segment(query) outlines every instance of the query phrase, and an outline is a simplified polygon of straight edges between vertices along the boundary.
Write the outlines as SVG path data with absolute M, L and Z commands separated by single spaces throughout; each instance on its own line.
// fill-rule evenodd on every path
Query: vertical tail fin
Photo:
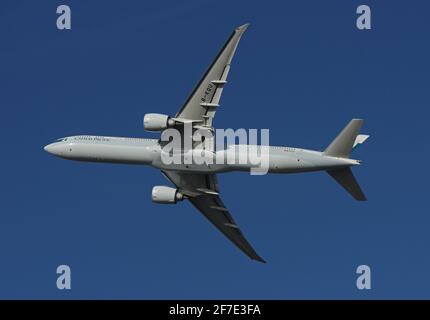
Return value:
M 331 143 L 324 152 L 325 155 L 338 157 L 349 158 L 352 149 L 357 136 L 363 123 L 363 119 L 352 119 L 349 123 Z

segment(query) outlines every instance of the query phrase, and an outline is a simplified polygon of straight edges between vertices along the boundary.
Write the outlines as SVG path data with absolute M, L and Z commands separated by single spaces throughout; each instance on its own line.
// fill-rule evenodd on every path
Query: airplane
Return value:
M 164 142 L 159 139 L 153 139 L 84 135 L 78 135 L 61 138 L 43 148 L 48 152 L 61 158 L 82 161 L 147 165 L 160 169 L 162 173 L 175 187 L 155 186 L 152 190 L 152 201 L 161 204 L 175 204 L 179 201 L 186 199 L 198 210 L 235 245 L 251 259 L 265 263 L 264 259 L 260 257 L 247 240 L 221 199 L 217 177 L 217 173 L 237 171 L 250 171 L 254 166 L 249 163 L 226 163 L 217 165 L 176 163 L 166 164 L 162 159 Z M 370 136 L 359 134 L 363 119 L 352 119 L 323 152 L 298 148 L 268 146 L 268 173 L 294 173 L 314 171 L 325 171 L 357 200 L 365 202 L 366 198 L 350 168 L 361 164 L 361 160 L 350 159 L 351 151 L 365 141 Z M 211 133 L 214 129 L 212 123 L 218 108 L 223 89 L 226 83 L 232 60 L 240 40 L 249 24 L 245 24 L 236 28 L 183 105 L 174 117 L 153 113 L 145 114 L 143 123 L 145 131 L 162 132 L 175 127 L 184 137 L 186 125 L 191 126 L 192 130 L 205 130 Z M 219 155 L 223 157 L 231 151 L 241 152 L 243 145 L 231 145 L 224 150 L 214 150 L 213 136 L 203 148 L 212 156 Z M 179 150 L 182 154 L 202 149 L 202 144 L 197 142 L 188 150 Z

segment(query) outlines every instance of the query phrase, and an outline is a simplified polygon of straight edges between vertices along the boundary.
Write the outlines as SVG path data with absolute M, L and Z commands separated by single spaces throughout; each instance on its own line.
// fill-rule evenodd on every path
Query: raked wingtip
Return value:
M 250 23 L 246 23 L 236 28 L 237 31 L 241 31 L 242 32 L 247 31 L 245 30 L 249 27 Z

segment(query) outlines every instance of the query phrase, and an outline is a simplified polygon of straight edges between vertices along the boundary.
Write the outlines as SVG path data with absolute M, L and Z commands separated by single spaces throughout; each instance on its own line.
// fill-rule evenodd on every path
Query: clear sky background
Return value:
M 260 299 L 323 298 L 430 298 L 429 213 L 429 144 L 430 6 L 427 1 L 214 1 L 28 1 L 5 0 L 0 3 L 0 130 L 1 134 L 0 219 L 0 298 L 141 298 L 145 299 L 226 298 Z M 270 144 L 323 150 L 352 117 L 365 118 L 364 132 L 372 136 L 353 156 L 365 162 L 355 173 L 369 200 L 364 203 L 356 202 L 325 173 L 253 176 L 241 172 L 219 176 L 223 199 L 256 251 L 269 262 L 265 265 L 248 259 L 187 202 L 168 207 L 151 203 L 151 187 L 168 183 L 159 172 L 151 167 L 70 162 L 49 155 L 41 148 L 57 138 L 77 134 L 154 137 L 158 135 L 143 132 L 142 119 L 146 112 L 175 114 L 233 29 L 246 22 L 251 23 L 238 48 L 214 125 L 221 128 L 270 128 Z M 72 31 L 56 30 L 56 6 L 68 3 L 72 10 Z M 372 31 L 360 31 L 355 27 L 357 5 L 368 4 L 372 10 Z M 72 268 L 72 290 L 60 292 L 56 287 L 56 267 L 64 263 Z M 372 269 L 372 290 L 360 292 L 356 287 L 356 268 L 363 263 Z

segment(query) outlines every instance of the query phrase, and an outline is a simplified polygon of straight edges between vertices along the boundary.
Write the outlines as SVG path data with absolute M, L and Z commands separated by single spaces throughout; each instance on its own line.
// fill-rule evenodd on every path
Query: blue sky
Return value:
M 1 111 L 0 298 L 129 298 L 136 299 L 237 298 L 272 299 L 321 298 L 362 299 L 395 298 L 430 298 L 430 280 L 428 184 L 428 149 L 430 46 L 428 41 L 430 5 L 423 1 L 214 1 L 8 1 L 0 4 L 0 105 Z M 364 132 L 372 136 L 354 155 L 365 163 L 354 171 L 368 198 L 368 203 L 356 202 L 324 173 L 254 176 L 238 172 L 219 176 L 223 199 L 253 246 L 269 262 L 265 265 L 250 260 L 234 247 L 187 202 L 167 207 L 150 202 L 151 187 L 167 183 L 157 170 L 147 167 L 69 162 L 48 155 L 41 147 L 57 138 L 77 134 L 157 137 L 142 129 L 142 117 L 149 112 L 175 114 L 234 27 L 247 22 L 251 23 L 238 48 L 214 126 L 222 128 L 270 128 L 270 143 L 323 150 L 352 117 L 365 118 Z M 365 3 L 372 8 L 372 31 L 359 31 L 355 26 L 357 5 Z M 72 31 L 56 30 L 56 6 L 68 3 L 72 10 Z M 56 287 L 56 267 L 64 263 L 72 268 L 72 291 L 59 291 Z M 355 268 L 364 263 L 372 269 L 372 290 L 357 291 Z

